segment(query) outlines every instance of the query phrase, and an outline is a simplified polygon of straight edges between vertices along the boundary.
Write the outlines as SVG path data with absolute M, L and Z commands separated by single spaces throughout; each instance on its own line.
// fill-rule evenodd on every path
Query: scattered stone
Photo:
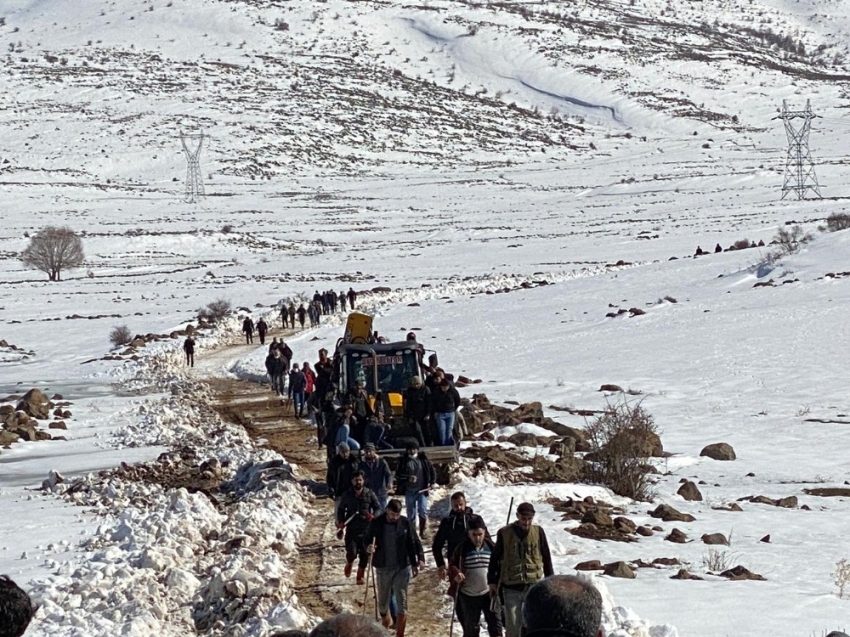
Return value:
M 710 534 L 703 534 L 701 538 L 703 543 L 709 545 L 724 545 L 728 546 L 729 542 L 727 538 L 721 533 L 714 533 Z
M 829 488 L 813 488 L 811 489 L 807 488 L 803 490 L 805 494 L 822 497 L 850 497 L 850 488 L 834 487 Z
M 646 537 L 650 537 L 650 536 L 654 535 L 654 531 L 649 527 L 645 526 L 637 527 L 635 532 L 639 535 Z
M 608 527 L 613 527 L 614 523 L 610 516 L 604 511 L 598 508 L 595 508 L 588 511 L 582 518 L 581 522 L 593 524 L 597 526 Z
M 49 422 L 48 428 L 51 429 L 67 430 L 67 427 L 65 422 L 60 420 L 61 421 L 54 421 L 50 423 Z
M 636 573 L 625 561 L 618 561 L 605 565 L 603 574 L 608 576 L 617 578 L 634 579 L 636 578 Z
M 661 558 L 656 558 L 652 561 L 652 565 L 657 566 L 673 566 L 682 564 L 677 558 L 669 558 L 659 557 Z
M 687 569 L 680 569 L 677 574 L 670 577 L 670 579 L 681 580 L 692 580 L 703 581 L 704 578 L 690 573 Z
M 771 538 L 770 534 L 768 534 L 761 538 L 759 541 L 765 543 L 769 543 L 771 542 Z
M 687 501 L 702 501 L 703 497 L 696 484 L 691 481 L 685 481 L 677 492 L 681 496 Z
M 711 508 L 714 510 L 724 511 L 737 512 L 742 512 L 743 510 L 741 506 L 736 503 L 732 503 L 727 506 L 715 506 Z
M 584 571 L 603 570 L 604 567 L 599 560 L 591 560 L 587 561 L 581 562 L 574 566 L 575 570 Z
M 692 522 L 696 519 L 694 516 L 680 512 L 671 506 L 665 504 L 661 504 L 654 510 L 649 512 L 650 517 L 659 518 L 665 522 L 675 521 L 686 522 Z
M 602 384 L 598 391 L 603 392 L 611 392 L 622 393 L 623 389 L 619 386 L 614 384 Z
M 797 508 L 798 504 L 798 500 L 796 496 L 790 496 L 783 498 L 775 499 L 762 495 L 758 495 L 756 496 L 746 496 L 738 499 L 738 501 L 749 501 L 754 503 L 758 503 L 770 505 L 783 508 Z
M 708 445 L 702 449 L 699 456 L 705 456 L 720 461 L 731 461 L 736 459 L 736 455 L 732 446 L 725 442 L 721 442 Z
M 683 532 L 677 528 L 673 528 L 673 529 L 665 538 L 666 541 L 677 543 L 688 543 L 687 535 Z
M 735 581 L 747 580 L 764 581 L 767 580 L 763 576 L 750 571 L 744 567 L 739 565 L 731 569 L 721 572 L 720 576 L 725 577 L 730 580 Z
M 28 415 L 40 419 L 45 419 L 49 418 L 49 411 L 53 406 L 46 396 L 38 389 L 30 389 L 23 397 L 18 404 L 16 410 L 22 411 Z

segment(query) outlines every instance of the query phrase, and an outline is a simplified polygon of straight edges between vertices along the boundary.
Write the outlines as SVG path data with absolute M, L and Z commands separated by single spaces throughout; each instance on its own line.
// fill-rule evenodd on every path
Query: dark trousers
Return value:
M 463 631 L 463 637 L 479 637 L 480 631 L 480 616 L 483 611 L 487 626 L 488 636 L 493 637 L 502 636 L 502 627 L 500 617 L 490 610 L 491 606 L 491 599 L 489 594 L 477 596 L 469 596 L 459 592 L 457 600 L 457 615 Z
M 185 352 L 186 358 L 186 365 L 193 367 L 194 365 L 194 352 L 192 351 L 187 351 Z
M 368 564 L 368 555 L 363 544 L 363 536 L 362 531 L 357 533 L 346 533 L 345 539 L 346 559 L 347 562 L 354 562 L 355 558 L 359 558 L 358 564 L 358 568 L 366 568 Z
M 264 331 L 258 331 L 258 334 L 261 345 L 265 343 L 265 338 L 266 332 Z

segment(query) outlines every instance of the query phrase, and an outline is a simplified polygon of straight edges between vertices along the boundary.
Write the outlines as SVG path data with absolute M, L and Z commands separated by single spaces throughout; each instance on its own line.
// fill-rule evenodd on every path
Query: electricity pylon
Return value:
M 822 198 L 809 147 L 809 136 L 812 120 L 817 117 L 812 111 L 809 99 L 804 110 L 800 111 L 789 111 L 784 99 L 781 114 L 773 119 L 782 119 L 784 122 L 788 143 L 784 180 L 782 190 L 782 200 L 791 191 L 796 192 L 798 199 L 805 199 L 807 190 L 811 190 L 818 198 Z M 803 119 L 802 125 L 799 129 L 794 126 L 794 119 Z
M 182 146 L 187 158 L 187 173 L 185 191 L 185 200 L 189 203 L 196 203 L 200 197 L 204 195 L 204 189 L 202 180 L 199 160 L 204 138 L 203 132 L 195 134 L 184 134 L 181 129 L 180 136 Z M 197 150 L 191 150 L 187 144 L 187 139 L 192 141 L 197 140 Z

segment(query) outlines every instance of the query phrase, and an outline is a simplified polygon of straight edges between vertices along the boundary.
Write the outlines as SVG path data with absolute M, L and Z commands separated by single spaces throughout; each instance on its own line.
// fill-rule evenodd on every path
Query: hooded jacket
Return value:
M 445 558 L 451 558 L 455 550 L 459 546 L 467 539 L 469 522 L 473 516 L 478 517 L 468 505 L 462 513 L 451 511 L 449 516 L 443 518 L 435 535 L 432 544 L 432 550 L 437 567 L 445 567 L 445 561 L 442 548 L 446 548 Z M 490 534 L 485 528 L 485 534 L 488 539 Z
M 397 495 L 405 495 L 409 489 L 417 491 L 427 488 L 436 483 L 436 472 L 434 466 L 422 450 L 415 458 L 422 465 L 423 473 L 425 476 L 425 484 L 419 485 L 420 484 L 411 485 L 409 481 L 409 477 L 416 469 L 413 460 L 406 451 L 399 458 L 396 471 L 396 478 L 395 482 Z
M 367 546 L 376 541 L 376 549 L 373 559 L 373 567 L 378 568 L 386 567 L 388 560 L 389 552 L 393 551 L 399 564 L 403 564 L 400 568 L 411 566 L 416 566 L 420 561 L 424 562 L 424 553 L 422 545 L 415 531 L 413 523 L 406 516 L 400 516 L 397 523 L 388 523 L 385 512 L 371 521 L 363 537 L 363 545 Z M 394 524 L 393 542 L 388 546 L 382 546 L 380 542 L 384 536 L 384 526 Z

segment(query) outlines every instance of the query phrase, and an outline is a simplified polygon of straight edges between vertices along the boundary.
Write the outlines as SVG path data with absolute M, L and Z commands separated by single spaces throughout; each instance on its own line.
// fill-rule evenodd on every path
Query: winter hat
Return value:
M 407 444 L 406 448 L 408 451 L 413 450 L 418 450 L 420 447 L 418 443 L 419 442 L 417 442 L 412 441 Z
M 374 443 L 368 442 L 370 443 L 366 443 L 364 447 L 365 450 L 376 450 L 376 446 Z
M 517 514 L 534 515 L 535 511 L 533 505 L 527 502 L 522 502 L 517 508 Z
M 420 386 L 423 384 L 422 379 L 420 376 L 413 376 L 411 380 L 411 384 L 414 386 Z
M 339 453 L 350 451 L 349 445 L 345 442 L 342 442 L 337 445 L 337 449 Z

